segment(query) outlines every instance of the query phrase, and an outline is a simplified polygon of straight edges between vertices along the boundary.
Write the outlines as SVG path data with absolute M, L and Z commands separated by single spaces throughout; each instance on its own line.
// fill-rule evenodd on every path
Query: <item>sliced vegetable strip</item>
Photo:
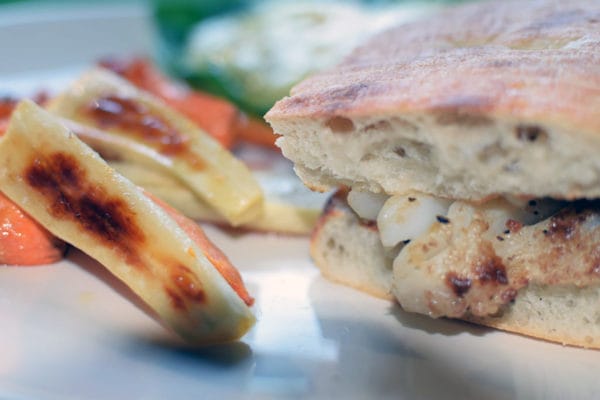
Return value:
M 159 100 L 137 89 L 110 72 L 98 69 L 88 73 L 74 84 L 71 88 L 53 100 L 49 107 L 52 112 L 80 123 L 123 136 L 152 148 L 167 162 L 170 173 L 177 178 L 234 226 L 247 222 L 257 217 L 262 210 L 262 191 L 246 166 L 209 136 L 196 127 L 194 123 L 172 110 Z
M 232 103 L 201 91 L 192 89 L 182 82 L 177 82 L 160 72 L 149 60 L 142 58 L 132 58 L 130 59 L 107 59 L 99 61 L 99 65 L 118 74 L 139 88 L 149 92 L 160 98 L 193 121 L 200 127 L 217 139 L 224 147 L 230 148 L 240 140 L 245 141 L 279 150 L 274 144 L 276 137 L 269 125 L 255 117 L 249 116 L 237 109 Z
M 122 161 L 116 161 L 109 164 L 123 175 L 167 203 L 174 207 L 188 217 L 197 220 L 219 224 L 226 224 L 225 220 L 214 213 L 206 204 L 201 201 L 188 189 L 179 182 L 169 176 L 140 164 L 129 163 Z M 297 205 L 283 199 L 273 198 L 267 194 L 264 202 L 263 211 L 260 217 L 238 227 L 255 231 L 273 232 L 298 235 L 307 235 L 311 233 L 322 210 L 322 206 L 315 204 Z
M 0 192 L 0 264 L 24 266 L 51 264 L 62 259 L 66 249 L 66 244 L 55 237 L 8 198 Z
M 182 182 L 172 175 L 170 168 L 170 160 L 148 146 L 124 136 L 110 133 L 77 123 L 73 121 L 61 118 L 61 122 L 71 129 L 79 138 L 96 151 L 115 169 L 133 182 L 159 197 L 188 217 L 197 220 L 222 224 L 229 223 L 201 199 Z M 263 203 L 262 212 L 258 217 L 238 226 L 246 229 L 293 234 L 309 234 L 314 226 L 322 208 L 321 204 L 310 204 L 304 205 L 292 204 L 284 199 L 278 199 L 265 190 L 266 197 Z
M 160 98 L 190 119 L 220 142 L 225 148 L 231 148 L 236 140 L 236 123 L 238 119 L 239 112 L 235 106 L 229 102 L 208 94 L 192 90 L 184 84 L 175 82 L 164 75 L 147 60 L 142 58 L 133 58 L 129 59 L 107 59 L 100 61 L 99 65 L 110 70 L 126 79 L 140 89 L 147 91 Z
M 187 340 L 199 343 L 219 342 L 237 339 L 253 325 L 255 319 L 251 310 L 205 255 L 203 251 L 177 223 L 173 218 L 144 194 L 141 189 L 117 173 L 95 152 L 81 141 L 58 119 L 29 101 L 22 101 L 14 111 L 7 131 L 0 141 L 0 186 L 5 194 L 53 234 L 95 258 L 128 286 L 155 311 L 162 322 Z
M 252 305 L 254 300 L 249 294 L 243 283 L 241 276 L 238 271 L 231 263 L 228 258 L 206 235 L 200 226 L 194 221 L 184 216 L 178 211 L 147 191 L 144 193 L 173 218 L 177 223 L 188 235 L 203 251 L 205 255 L 247 305 Z

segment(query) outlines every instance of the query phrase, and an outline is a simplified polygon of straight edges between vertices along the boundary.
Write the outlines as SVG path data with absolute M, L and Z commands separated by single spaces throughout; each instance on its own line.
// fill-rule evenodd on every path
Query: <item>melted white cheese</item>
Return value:
M 442 217 L 446 216 L 451 205 L 461 203 L 416 192 L 412 192 L 391 196 L 381 193 L 364 192 L 356 190 L 351 190 L 348 195 L 348 203 L 358 216 L 364 219 L 376 221 L 379 231 L 382 244 L 386 247 L 391 248 L 402 242 L 414 239 L 426 233 L 432 225 Z M 541 221 L 552 215 L 565 205 L 562 202 L 550 199 L 520 200 L 513 198 L 497 198 L 476 207 L 475 209 L 486 214 L 486 219 L 492 223 L 488 231 L 490 235 L 499 235 L 507 230 L 507 221 L 513 220 L 525 225 L 531 225 Z
M 348 203 L 358 216 L 364 219 L 373 221 L 377 220 L 378 215 L 384 204 L 389 197 L 389 195 L 382 193 L 365 192 L 353 189 L 348 194 L 347 199 Z
M 423 234 L 437 221 L 438 217 L 444 217 L 448 211 L 451 201 L 415 192 L 410 192 L 400 195 L 396 195 L 389 198 L 383 206 L 377 218 L 377 223 L 379 230 L 382 244 L 387 247 L 392 247 L 401 242 L 415 238 Z

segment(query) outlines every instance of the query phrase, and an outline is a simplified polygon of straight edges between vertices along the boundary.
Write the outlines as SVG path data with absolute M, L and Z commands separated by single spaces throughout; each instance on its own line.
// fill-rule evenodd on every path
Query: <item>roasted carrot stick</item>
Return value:
M 53 263 L 62 259 L 66 248 L 66 244 L 55 237 L 23 211 L 9 199 L 0 193 L 0 264 L 19 265 L 26 266 L 48 264 Z
M 0 119 L 0 136 L 5 132 L 8 126 L 8 121 L 4 119 Z
M 10 97 L 3 97 L 5 98 L 0 98 L 0 118 L 5 118 L 10 117 L 10 116 L 18 101 L 17 99 Z
M 257 118 L 243 114 L 238 119 L 236 127 L 236 139 L 260 145 L 280 151 L 279 149 L 275 144 L 275 140 L 277 137 L 267 123 Z
M 0 98 L 0 135 L 2 135 L 6 129 L 8 125 L 9 120 L 13 110 L 18 102 L 18 100 L 14 98 L 10 97 Z
M 233 289 L 248 306 L 252 305 L 254 300 L 249 294 L 238 271 L 223 252 L 211 242 L 202 229 L 196 222 L 186 217 L 170 206 L 145 190 L 145 195 L 155 202 L 159 206 L 172 218 L 177 222 L 177 223 L 202 250 L 207 258 L 215 267 Z

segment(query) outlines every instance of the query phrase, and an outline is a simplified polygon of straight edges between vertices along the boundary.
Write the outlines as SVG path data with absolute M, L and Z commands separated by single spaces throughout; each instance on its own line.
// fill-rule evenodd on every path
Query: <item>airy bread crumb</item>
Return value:
M 348 119 L 343 132 L 335 131 L 328 119 L 271 119 L 275 131 L 284 135 L 277 141 L 284 155 L 295 163 L 296 172 L 308 187 L 323 191 L 343 184 L 357 189 L 394 194 L 414 190 L 442 197 L 481 200 L 497 195 L 507 194 L 530 197 L 548 197 L 570 199 L 600 197 L 600 135 L 588 137 L 561 127 L 535 122 L 500 120 L 490 120 L 483 124 L 464 121 L 441 125 L 438 118 L 416 114 L 398 116 L 386 115 Z

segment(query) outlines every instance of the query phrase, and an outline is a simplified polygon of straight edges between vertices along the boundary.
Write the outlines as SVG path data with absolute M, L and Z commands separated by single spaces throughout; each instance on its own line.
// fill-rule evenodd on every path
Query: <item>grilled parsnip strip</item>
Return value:
M 107 132 L 63 118 L 57 117 L 83 141 L 100 154 L 115 169 L 124 176 L 168 203 L 189 217 L 198 220 L 226 225 L 228 221 L 219 214 L 193 192 L 182 182 L 174 178 L 170 172 L 170 160 L 152 148 L 127 137 Z M 264 198 L 263 211 L 255 218 L 238 226 L 238 227 L 254 230 L 294 234 L 310 234 L 321 212 L 323 204 L 312 201 L 302 205 L 293 204 L 284 198 L 279 198 L 281 193 L 275 193 L 263 188 Z M 314 193 L 306 191 L 309 196 L 314 197 Z M 285 177 L 274 177 L 274 179 L 285 179 Z
M 226 222 L 223 218 L 216 214 L 205 203 L 200 200 L 186 187 L 169 176 L 138 163 L 130 163 L 121 161 L 109 162 L 109 165 L 133 182 L 147 190 L 171 205 L 187 216 L 193 219 L 221 224 Z M 262 231 L 289 234 L 308 235 L 312 231 L 321 212 L 323 204 L 309 204 L 301 206 L 292 204 L 283 198 L 278 198 L 276 193 L 272 195 L 265 190 L 265 197 L 262 215 L 247 223 L 240 225 L 240 228 Z
M 81 141 L 56 118 L 29 101 L 22 101 L 14 112 L 7 131 L 0 141 L 0 187 L 3 192 L 56 236 L 77 247 L 99 261 L 128 286 L 155 311 L 164 324 L 188 340 L 202 343 L 228 341 L 238 338 L 252 326 L 255 319 L 252 311 L 205 256 L 203 251 L 164 210 L 143 194 L 142 190 L 110 168 L 100 156 Z
M 48 108 L 51 112 L 74 121 L 129 138 L 152 148 L 162 156 L 161 163 L 167 167 L 168 171 L 225 218 L 232 225 L 236 226 L 256 218 L 262 211 L 262 190 L 245 165 L 190 121 L 153 96 L 139 90 L 126 81 L 106 70 L 94 69 L 85 74 L 66 91 L 51 101 Z

